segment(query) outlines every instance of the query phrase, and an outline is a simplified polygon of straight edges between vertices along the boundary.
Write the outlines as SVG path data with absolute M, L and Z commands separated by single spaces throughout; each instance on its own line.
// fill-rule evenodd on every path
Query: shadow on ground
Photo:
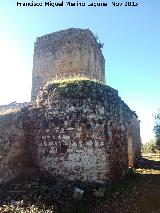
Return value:
M 125 180 L 121 182 L 119 188 L 115 189 L 115 191 L 112 195 L 111 199 L 108 199 L 95 210 L 96 213 L 132 213 L 160 213 L 160 156 L 152 155 L 147 156 L 147 155 L 141 158 L 137 163 L 136 167 L 133 171 Z
M 7 213 L 14 212 L 22 212 L 27 213 L 31 212 L 36 213 L 42 212 L 51 213 L 89 213 L 160 213 L 160 156 L 143 156 L 143 158 L 137 162 L 136 168 L 127 175 L 124 180 L 112 185 L 105 185 L 106 190 L 104 196 L 100 198 L 93 196 L 93 191 L 99 189 L 101 185 L 90 183 L 60 181 L 38 174 L 33 177 L 28 178 L 20 177 L 7 184 L 0 185 L 0 213 L 7 212 Z M 76 186 L 84 191 L 84 195 L 82 200 L 78 201 L 73 199 L 73 193 Z
M 138 162 L 136 167 L 138 168 L 153 169 L 160 170 L 160 156 L 156 157 L 156 155 L 150 156 L 152 155 L 146 156 L 148 155 L 144 156 L 138 161 Z

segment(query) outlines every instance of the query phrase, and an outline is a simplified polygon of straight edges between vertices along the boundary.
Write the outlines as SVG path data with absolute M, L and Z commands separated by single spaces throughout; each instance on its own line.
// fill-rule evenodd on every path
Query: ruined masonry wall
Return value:
M 26 144 L 26 140 L 24 134 L 22 122 L 23 122 L 22 114 L 24 114 L 19 111 L 17 112 L 13 112 L 13 106 L 9 106 L 5 109 L 11 112 L 4 114 L 0 114 L 0 183 L 8 181 L 12 179 L 18 175 L 24 172 L 25 169 L 29 168 L 32 164 L 30 156 L 31 155 L 28 151 L 28 145 L 30 144 Z M 3 110 L 2 111 L 4 112 L 5 107 L 3 105 Z
M 117 91 L 107 86 L 91 82 L 87 83 L 83 82 L 77 85 L 75 84 L 62 87 L 58 87 L 55 85 L 50 85 L 39 95 L 37 105 L 37 115 L 33 129 L 34 141 L 37 150 L 36 161 L 41 171 L 47 172 L 53 175 L 62 175 L 64 178 L 73 180 L 77 179 L 85 181 L 95 181 L 99 180 L 103 181 L 108 180 L 115 181 L 120 179 L 128 172 L 128 137 L 130 136 L 133 143 L 131 148 L 136 147 L 136 143 L 140 144 L 139 123 L 137 117 L 119 97 Z M 132 150 L 133 160 L 133 165 L 136 158 L 140 157 L 140 154 Z
M 76 75 L 90 77 L 97 79 L 98 81 L 105 82 L 105 61 L 101 49 L 101 44 L 96 41 L 96 39 L 91 31 L 87 29 L 86 30 L 78 29 L 70 28 L 72 29 L 64 30 L 53 33 L 37 38 L 34 49 L 33 65 L 32 80 L 32 100 L 36 100 L 35 99 L 38 93 L 38 89 L 49 81 L 55 79 L 59 79 Z
M 38 169 L 43 172 L 53 175 L 61 175 L 64 179 L 88 181 L 116 181 L 121 179 L 128 171 L 128 166 L 133 166 L 136 159 L 140 157 L 140 143 L 139 122 L 137 117 L 120 98 L 117 91 L 108 86 L 90 81 L 82 81 L 78 82 L 74 82 L 62 85 L 56 84 L 49 84 L 42 89 L 34 105 L 29 105 L 16 112 L 3 115 L 0 116 L 0 183 L 5 182 L 13 178 L 31 168 Z

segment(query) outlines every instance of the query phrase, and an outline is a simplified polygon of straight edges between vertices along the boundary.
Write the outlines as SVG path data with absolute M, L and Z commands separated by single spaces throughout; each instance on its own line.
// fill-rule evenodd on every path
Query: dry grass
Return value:
M 160 164 L 159 166 L 160 160 L 160 156 L 159 154 L 147 153 L 148 154 L 144 154 L 142 155 L 143 159 L 147 160 L 148 162 L 152 162 L 152 165 L 147 166 L 150 168 L 143 167 L 145 168 L 139 168 L 135 169 L 135 173 L 140 174 L 154 174 L 158 175 L 159 174 L 160 176 Z
M 4 205 L 0 207 L 0 212 L 3 213 L 53 213 L 55 212 L 52 208 L 48 209 L 44 207 L 46 206 L 41 207 L 35 206 L 37 205 L 32 205 L 25 207 L 24 208 L 24 204 L 23 199 L 22 201 L 18 201 L 13 204 L 8 205 Z
M 135 170 L 135 173 L 140 174 L 159 174 L 160 176 L 160 170 L 151 169 L 139 168 Z
M 142 157 L 148 160 L 152 160 L 155 161 L 160 162 L 160 154 L 146 153 L 148 154 L 142 154 Z
M 9 114 L 15 113 L 19 111 L 19 108 L 15 109 L 9 108 L 11 109 L 1 110 L 0 112 L 0 116 L 6 115 Z
M 133 177 L 130 176 L 130 181 L 126 184 L 126 180 L 119 184 L 119 188 L 115 187 L 115 191 L 112 195 L 110 200 L 105 200 L 100 206 L 96 208 L 96 213 L 105 213 L 103 212 L 112 213 L 160 213 L 160 201 L 159 203 L 160 197 L 160 155 L 154 154 L 146 154 L 142 156 L 143 158 L 139 161 L 138 166 L 137 168 L 133 170 Z M 126 186 L 124 189 L 124 185 L 127 185 Z
M 138 167 L 124 180 L 115 184 L 106 190 L 105 198 L 100 199 L 90 196 L 86 203 L 81 202 L 79 203 L 70 202 L 73 208 L 68 207 L 63 199 L 64 204 L 65 204 L 63 208 L 55 210 L 51 208 L 55 207 L 54 206 L 54 202 L 51 202 L 53 206 L 48 207 L 43 205 L 43 203 L 40 205 L 36 202 L 30 205 L 21 201 L 19 201 L 13 204 L 12 203 L 0 206 L 0 212 L 5 213 L 5 212 L 10 213 L 10 212 L 17 213 L 58 213 L 63 212 L 63 213 L 67 212 L 72 213 L 92 213 L 90 212 L 99 213 L 156 213 L 160 213 L 160 192 L 159 194 L 160 188 L 160 159 L 159 155 L 145 155 L 139 163 Z M 42 183 L 44 189 L 45 183 Z M 152 160 L 155 159 L 156 161 Z
M 55 79 L 51 81 L 47 82 L 46 86 L 50 84 L 55 84 L 53 83 L 58 84 L 61 86 L 72 83 L 77 83 L 81 81 L 92 81 L 100 83 L 104 83 L 100 81 L 99 81 L 96 79 L 90 76 L 89 77 L 83 76 L 77 75 L 79 76 L 74 75 L 76 76 L 67 77 L 58 79 Z

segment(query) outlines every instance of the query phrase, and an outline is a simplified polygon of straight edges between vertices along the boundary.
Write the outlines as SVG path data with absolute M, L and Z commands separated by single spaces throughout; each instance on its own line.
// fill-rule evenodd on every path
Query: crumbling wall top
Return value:
M 91 78 L 101 82 L 105 82 L 105 63 L 101 48 L 103 46 L 89 29 L 70 28 L 68 29 L 59 31 L 49 34 L 37 38 L 34 49 L 33 67 L 32 80 L 32 100 L 36 100 L 35 99 L 38 93 L 39 88 L 44 85 L 49 81 L 56 79 L 62 79 L 75 76 L 83 76 Z

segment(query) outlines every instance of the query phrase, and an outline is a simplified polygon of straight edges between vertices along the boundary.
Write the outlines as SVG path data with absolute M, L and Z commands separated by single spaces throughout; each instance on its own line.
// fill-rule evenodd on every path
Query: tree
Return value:
M 158 152 L 155 140 L 153 139 L 150 140 L 146 143 L 141 145 L 143 146 L 141 146 L 142 148 L 142 153 L 157 153 Z
M 155 116 L 154 126 L 154 130 L 156 141 L 156 145 L 159 150 L 160 150 L 160 110 L 158 110 L 158 112 Z

